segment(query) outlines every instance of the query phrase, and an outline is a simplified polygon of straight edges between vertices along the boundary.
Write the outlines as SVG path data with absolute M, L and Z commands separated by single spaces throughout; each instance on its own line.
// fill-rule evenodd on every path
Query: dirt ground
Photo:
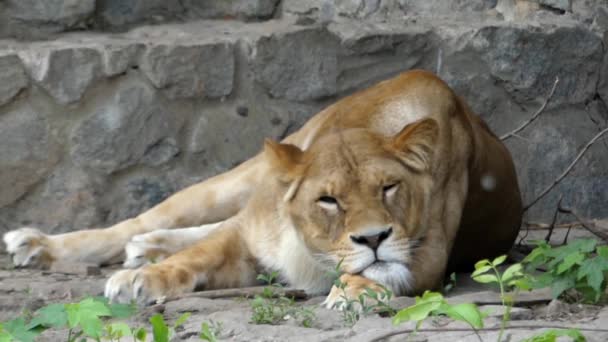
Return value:
M 174 341 L 198 341 L 202 322 L 216 322 L 221 324 L 218 339 L 232 341 L 403 341 L 407 340 L 407 330 L 413 328 L 413 324 L 406 323 L 395 327 L 389 318 L 371 315 L 362 318 L 351 326 L 346 323 L 341 313 L 320 307 L 323 297 L 315 297 L 300 301 L 296 304 L 311 308 L 316 315 L 310 328 L 303 327 L 294 319 L 288 317 L 278 325 L 258 325 L 251 323 L 251 301 L 241 298 L 228 299 L 185 298 L 141 309 L 127 321 L 132 327 L 144 326 L 149 327 L 148 318 L 159 311 L 171 322 L 185 312 L 193 314 L 177 332 Z M 12 269 L 7 254 L 0 254 L 0 322 L 17 317 L 24 312 L 32 312 L 49 303 L 77 302 L 81 297 L 102 295 L 105 280 L 117 268 L 102 268 L 99 275 L 86 275 L 85 270 L 72 273 L 34 270 Z M 548 290 L 538 290 L 520 294 L 505 336 L 510 341 L 520 341 L 550 327 L 579 328 L 588 341 L 608 341 L 608 307 L 578 304 L 570 304 L 552 299 Z M 496 341 L 503 308 L 500 304 L 499 295 L 490 288 L 473 282 L 467 274 L 458 274 L 455 288 L 446 296 L 449 303 L 475 302 L 491 315 L 485 320 L 485 328 L 477 335 L 464 324 L 441 317 L 424 321 L 417 334 L 411 337 L 409 341 Z M 48 331 L 39 337 L 38 341 L 66 341 L 66 331 Z M 396 307 L 405 307 L 414 302 L 410 297 L 395 298 L 392 304 Z M 541 233 L 532 233 L 532 238 Z

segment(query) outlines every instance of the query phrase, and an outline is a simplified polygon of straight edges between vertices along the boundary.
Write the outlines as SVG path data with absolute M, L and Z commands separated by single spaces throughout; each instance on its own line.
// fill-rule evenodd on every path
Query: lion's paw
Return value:
M 129 241 L 125 247 L 125 253 L 126 257 L 122 267 L 129 268 L 137 268 L 151 263 L 155 263 L 163 260 L 169 256 L 171 252 L 160 245 L 155 243 L 148 242 L 145 238 L 147 234 L 142 235 L 136 235 Z
M 133 301 L 140 305 L 148 305 L 164 302 L 167 297 L 172 297 L 193 290 L 194 286 L 193 281 L 188 274 L 178 273 L 169 265 L 159 265 L 150 265 L 134 270 L 122 270 L 117 272 L 110 277 L 106 283 L 104 294 L 111 302 L 126 303 Z
M 344 286 L 338 287 L 334 285 L 324 302 L 321 305 L 328 309 L 333 309 L 341 311 L 346 310 L 353 310 L 359 312 L 363 312 L 363 305 L 373 304 L 376 301 L 365 294 L 369 289 L 377 293 L 384 291 L 381 287 L 373 281 L 358 275 L 343 274 L 340 278 L 340 282 Z M 361 303 L 361 299 L 363 299 L 363 303 Z
M 55 258 L 51 249 L 49 242 L 49 237 L 38 230 L 34 228 L 21 228 L 16 230 L 11 231 L 4 234 L 3 239 L 6 246 L 6 250 L 11 257 L 15 267 L 49 268 Z

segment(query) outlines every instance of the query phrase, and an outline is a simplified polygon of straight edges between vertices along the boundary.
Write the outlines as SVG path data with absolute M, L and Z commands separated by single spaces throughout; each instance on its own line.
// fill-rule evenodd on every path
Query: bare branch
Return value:
M 544 110 L 548 104 L 550 100 L 554 94 L 556 87 L 559 82 L 559 77 L 556 77 L 552 88 L 548 96 L 545 101 L 542 105 L 534 114 L 534 115 L 524 122 L 518 127 L 512 131 L 501 136 L 499 140 L 505 140 L 513 136 L 516 136 L 517 133 L 522 130 L 537 118 Z
M 524 212 L 534 205 L 555 187 L 572 169 L 590 147 L 601 137 L 608 132 L 608 128 L 601 131 L 592 138 L 579 153 L 577 156 L 560 176 L 550 185 L 546 189 L 541 192 L 541 194 L 524 207 Z
M 206 298 L 210 299 L 229 298 L 241 297 L 250 298 L 256 295 L 262 295 L 265 287 L 260 286 L 256 287 L 237 288 L 214 290 L 187 293 L 176 297 L 167 298 L 165 302 L 186 298 Z M 283 296 L 296 299 L 306 299 L 307 295 L 304 290 L 277 287 L 273 287 L 273 296 Z
M 574 209 L 564 207 L 560 206 L 559 208 L 560 212 L 570 214 L 574 216 L 581 224 L 583 227 L 593 234 L 605 241 L 608 242 L 608 233 L 607 233 L 602 230 L 595 227 L 595 224 L 591 223 L 590 223 L 586 220 L 580 217 Z
M 431 332 L 435 333 L 448 332 L 473 332 L 473 328 L 424 328 L 420 329 L 408 328 L 407 329 L 397 330 L 374 337 L 371 341 L 381 341 L 391 337 L 404 334 L 408 334 L 413 332 L 420 333 Z M 545 325 L 510 325 L 504 328 L 506 330 L 520 330 L 524 329 L 526 330 L 549 329 L 558 329 L 562 330 L 575 329 L 580 331 L 595 332 L 608 332 L 608 329 L 566 326 L 543 324 Z M 477 332 L 488 332 L 499 331 L 501 327 L 490 327 L 486 328 L 476 329 Z
M 547 234 L 545 238 L 545 242 L 549 243 L 553 232 L 554 230 L 558 215 L 560 211 L 561 203 L 562 203 L 563 195 L 560 195 L 557 206 L 556 206 L 554 215 L 552 221 Z

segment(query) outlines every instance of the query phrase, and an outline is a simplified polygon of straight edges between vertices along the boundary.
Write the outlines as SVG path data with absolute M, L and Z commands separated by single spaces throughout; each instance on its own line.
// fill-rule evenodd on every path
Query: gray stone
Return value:
M 202 97 L 215 98 L 230 95 L 233 85 L 235 66 L 233 46 L 229 41 L 218 41 L 209 43 L 189 44 L 162 44 L 149 46 L 144 53 L 141 64 L 141 69 L 155 86 L 160 89 L 171 99 L 179 98 Z
M 28 105 L 0 115 L 0 180 L 3 185 L 0 189 L 0 207 L 6 206 L 22 196 L 34 185 L 46 176 L 53 168 L 59 158 L 59 150 L 56 142 L 50 131 L 48 119 L 42 114 L 37 112 Z
M 27 78 L 21 62 L 17 55 L 0 55 L 0 106 L 1 106 L 7 103 L 23 89 L 27 87 L 28 83 L 28 79 Z
M 174 134 L 179 126 L 177 121 L 158 100 L 154 90 L 140 81 L 134 80 L 128 80 L 117 87 L 111 102 L 101 107 L 78 124 L 71 133 L 71 156 L 77 164 L 107 173 L 111 173 L 138 163 L 152 147 Z
M 539 4 L 563 11 L 571 11 L 572 9 L 572 0 L 538 0 Z
M 104 47 L 102 56 L 104 72 L 105 76 L 114 76 L 125 72 L 130 67 L 138 66 L 137 65 L 139 61 L 139 57 L 144 48 L 144 44 L 131 44 L 127 45 L 110 45 Z
M 227 0 L 209 0 L 205 1 L 193 0 L 184 0 L 180 2 L 184 7 L 185 11 L 190 17 L 195 16 L 199 18 L 242 18 L 246 19 L 253 18 L 268 18 L 272 16 L 279 1 L 277 0 Z
M 300 101 L 316 99 L 336 94 L 338 41 L 333 34 L 324 29 L 312 28 L 305 28 L 298 30 L 261 37 L 256 44 L 253 63 L 256 80 L 267 89 L 272 97 L 283 98 Z
M 552 100 L 552 104 L 580 103 L 594 96 L 603 52 L 601 39 L 589 31 L 581 27 L 562 27 L 554 29 L 549 28 L 542 30 L 528 30 L 521 28 L 501 26 L 490 26 L 480 29 L 470 41 L 470 45 L 488 66 L 493 77 L 505 83 L 505 89 L 519 100 L 547 95 L 556 77 L 560 77 L 560 83 Z
M 62 47 L 56 48 L 48 47 L 33 47 L 19 53 L 32 79 L 43 88 L 61 104 L 67 104 L 75 102 L 79 100 L 92 84 L 102 76 L 102 66 L 101 57 L 99 51 L 95 49 L 87 47 Z
M 97 0 L 97 14 L 102 26 L 112 29 L 120 29 L 135 24 L 156 23 L 173 20 L 180 16 L 184 16 L 184 9 L 178 0 Z
M 79 27 L 85 27 L 95 11 L 95 0 L 6 0 L 7 21 L 11 35 L 19 37 L 35 37 L 48 35 L 50 33 L 58 32 Z

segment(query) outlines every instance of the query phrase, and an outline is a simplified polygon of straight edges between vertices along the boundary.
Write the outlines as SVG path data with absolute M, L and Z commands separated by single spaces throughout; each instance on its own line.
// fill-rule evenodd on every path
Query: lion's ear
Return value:
M 264 154 L 270 166 L 281 173 L 285 176 L 294 176 L 301 167 L 304 152 L 294 145 L 290 144 L 284 144 L 276 142 L 270 139 L 265 139 L 264 146 Z
M 409 167 L 416 171 L 421 172 L 428 170 L 430 168 L 433 158 L 435 149 L 439 134 L 439 127 L 437 123 L 434 119 L 427 118 L 412 123 L 403 128 L 397 135 L 393 137 L 390 146 L 405 163 Z

